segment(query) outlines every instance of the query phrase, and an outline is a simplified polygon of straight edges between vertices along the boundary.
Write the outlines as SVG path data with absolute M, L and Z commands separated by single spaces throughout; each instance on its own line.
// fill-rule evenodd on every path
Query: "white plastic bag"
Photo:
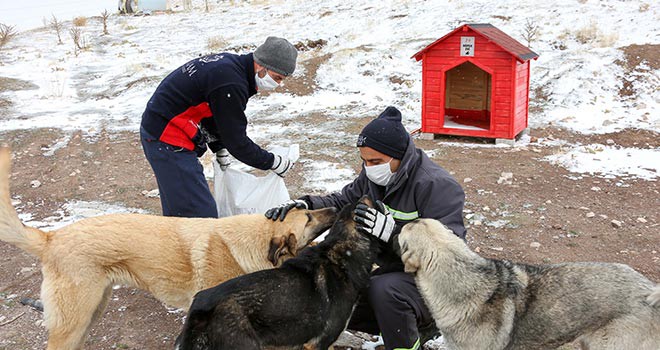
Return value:
M 217 162 L 213 160 L 214 172 L 214 190 L 219 217 L 223 217 L 241 214 L 263 213 L 267 210 L 280 204 L 290 199 L 290 197 L 283 178 L 271 172 L 262 177 L 257 177 L 234 168 L 230 165 L 225 171 L 221 170 Z M 273 147 L 272 153 L 284 156 L 288 156 L 290 160 L 295 161 L 299 158 L 299 146 L 295 144 L 288 147 Z

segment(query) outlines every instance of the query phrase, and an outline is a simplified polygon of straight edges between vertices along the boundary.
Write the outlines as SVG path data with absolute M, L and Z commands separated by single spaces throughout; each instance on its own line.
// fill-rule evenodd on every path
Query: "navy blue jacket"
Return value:
M 246 134 L 247 119 L 244 113 L 248 99 L 256 93 L 254 65 L 253 54 L 237 55 L 229 53 L 219 53 L 193 59 L 168 75 L 160 84 L 149 101 L 142 117 L 141 128 L 149 135 L 163 142 L 190 150 L 195 150 L 199 157 L 205 152 L 207 145 L 214 153 L 225 147 L 237 160 L 256 168 L 266 170 L 272 167 L 274 159 L 273 155 L 255 144 Z
M 381 200 L 393 215 L 397 225 L 396 234 L 405 223 L 420 218 L 428 218 L 437 219 L 450 229 L 459 237 L 465 239 L 466 231 L 462 216 L 465 199 L 464 191 L 458 182 L 444 169 L 428 158 L 423 150 L 416 148 L 412 140 L 410 140 L 394 179 L 388 186 L 378 186 L 367 178 L 364 168 L 353 182 L 347 185 L 339 192 L 324 196 L 306 196 L 299 198 L 306 201 L 311 209 L 316 209 L 333 206 L 339 208 L 358 201 L 363 195 L 368 195 L 375 200 Z M 399 257 L 394 254 L 392 247 L 389 243 L 378 258 L 377 263 L 388 270 L 403 270 L 403 266 Z

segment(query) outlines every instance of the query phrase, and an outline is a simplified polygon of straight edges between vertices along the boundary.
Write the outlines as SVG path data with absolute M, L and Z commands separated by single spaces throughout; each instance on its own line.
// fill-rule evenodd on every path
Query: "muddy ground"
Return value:
M 602 261 L 628 264 L 655 281 L 660 281 L 660 234 L 657 209 L 660 205 L 658 182 L 624 178 L 605 179 L 583 174 L 580 179 L 563 169 L 539 159 L 560 151 L 560 147 L 533 141 L 553 139 L 584 143 L 607 143 L 630 147 L 660 147 L 660 139 L 656 133 L 630 130 L 614 134 L 593 136 L 577 135 L 558 129 L 538 129 L 531 132 L 532 142 L 514 147 L 458 147 L 455 142 L 471 145 L 491 142 L 486 140 L 442 137 L 431 141 L 416 140 L 417 147 L 432 151 L 433 159 L 451 172 L 463 186 L 467 195 L 466 222 L 469 226 L 468 244 L 485 256 L 535 264 L 571 261 Z M 110 202 L 159 214 L 159 200 L 143 194 L 156 188 L 155 180 L 134 133 L 105 134 L 91 140 L 75 133 L 66 145 L 45 156 L 65 135 L 57 130 L 42 129 L 0 133 L 0 139 L 12 146 L 14 158 L 11 187 L 18 212 L 32 213 L 34 220 L 41 220 L 53 215 L 65 202 L 73 200 Z M 184 313 L 167 308 L 143 291 L 120 287 L 114 291 L 112 299 L 100 323 L 93 328 L 85 349 L 169 349 L 181 327 Z M 40 264 L 35 258 L 5 243 L 0 243 L 0 349 L 44 349 L 46 338 L 41 313 L 19 303 L 21 297 L 39 298 Z M 317 139 L 301 148 L 302 157 L 314 160 L 329 160 L 322 149 L 332 148 L 358 171 L 359 165 L 357 151 L 351 142 L 323 141 Z M 337 121 L 325 120 L 321 114 L 300 122 L 318 123 L 326 122 L 344 130 L 358 131 L 368 119 Z M 303 195 L 304 173 L 295 172 L 285 180 L 293 197 Z M 510 184 L 500 181 L 503 172 L 514 173 Z M 621 221 L 622 227 L 614 227 L 612 220 Z M 296 140 L 303 134 L 289 136 Z

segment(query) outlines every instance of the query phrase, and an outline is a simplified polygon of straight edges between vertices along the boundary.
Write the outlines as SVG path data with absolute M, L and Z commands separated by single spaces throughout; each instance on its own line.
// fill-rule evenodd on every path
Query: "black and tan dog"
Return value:
M 81 350 L 87 331 L 102 314 L 110 298 L 113 284 L 122 284 L 137 287 L 150 292 L 158 299 L 172 306 L 188 309 L 196 292 L 243 274 L 278 266 L 292 256 L 332 225 L 336 217 L 334 208 L 292 211 L 283 222 L 269 220 L 261 214 L 243 215 L 217 219 L 165 217 L 151 215 L 129 214 L 106 215 L 82 220 L 54 231 L 46 232 L 23 225 L 11 204 L 9 191 L 10 153 L 7 148 L 0 148 L 0 240 L 15 245 L 39 258 L 42 265 L 43 281 L 41 291 L 44 307 L 44 320 L 49 333 L 48 350 Z
M 216 287 L 199 292 L 195 297 L 183 330 L 177 341 L 177 349 L 184 350 L 222 349 L 226 350 L 295 349 L 327 349 L 334 343 L 346 326 L 360 291 L 368 285 L 373 262 L 378 252 L 379 242 L 372 236 L 359 233 L 352 218 L 355 204 L 343 208 L 325 240 L 316 246 L 306 248 L 295 258 L 289 259 L 279 268 L 257 272 L 235 278 Z M 367 197 L 360 200 L 371 207 L 373 203 Z

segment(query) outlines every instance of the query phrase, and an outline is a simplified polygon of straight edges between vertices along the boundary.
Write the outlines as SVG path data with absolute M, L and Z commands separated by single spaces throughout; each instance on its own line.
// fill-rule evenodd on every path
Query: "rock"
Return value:
M 611 223 L 612 226 L 616 228 L 621 228 L 622 226 L 622 222 L 617 220 L 612 220 Z
M 5 316 L 0 316 L 0 322 L 4 321 L 6 318 Z
M 512 184 L 513 177 L 513 173 L 507 172 L 502 172 L 500 177 L 497 181 L 498 184 L 505 184 L 509 185 Z
M 530 247 L 533 248 L 537 249 L 542 245 L 538 242 L 532 242 L 531 244 L 530 242 Z
M 159 197 L 159 190 L 157 189 L 153 189 L 155 190 L 147 191 L 142 191 L 142 194 L 145 196 L 149 198 L 155 198 Z
M 587 211 L 590 209 L 587 207 L 580 207 L 577 209 Z
M 592 187 L 591 188 L 592 191 L 596 191 L 596 192 L 601 190 L 601 188 L 596 186 Z
M 466 183 L 472 182 L 472 178 L 467 177 L 469 178 L 464 178 L 463 182 Z
M 41 186 L 41 182 L 37 180 L 34 180 L 30 182 L 31 189 L 32 188 L 37 188 Z
M 607 139 L 606 142 L 607 144 L 611 144 L 610 145 L 615 143 L 614 140 L 610 139 Z
M 646 219 L 642 217 L 639 217 L 635 220 L 638 222 L 643 223 L 647 223 L 647 220 Z
M 504 248 L 502 247 L 490 247 L 491 250 L 500 251 L 500 252 L 504 250 Z
M 596 216 L 596 214 L 592 212 L 589 212 L 584 215 L 588 218 L 592 218 Z
M 344 331 L 338 338 L 334 345 L 337 346 L 352 348 L 357 349 L 361 349 L 362 345 L 365 341 L 371 339 L 366 339 L 348 331 Z
M 609 216 L 602 214 L 597 215 L 602 219 L 607 219 L 608 217 Z
M 474 250 L 474 252 L 478 253 L 482 252 L 481 251 L 480 247 L 476 247 Z
M 41 319 L 38 320 L 34 322 L 35 326 L 40 327 L 44 326 L 43 325 L 43 322 L 45 322 Z

